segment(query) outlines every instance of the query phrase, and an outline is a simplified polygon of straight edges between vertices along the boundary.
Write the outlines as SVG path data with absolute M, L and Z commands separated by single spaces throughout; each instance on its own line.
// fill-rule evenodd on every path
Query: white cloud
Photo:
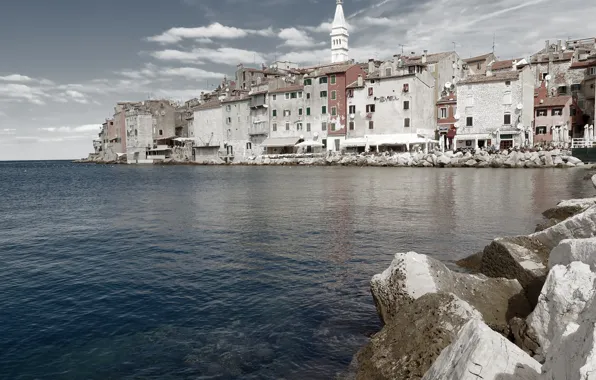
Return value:
M 148 37 L 147 40 L 153 42 L 157 42 L 163 44 L 177 43 L 185 39 L 192 39 L 201 42 L 210 42 L 211 39 L 233 39 L 242 38 L 252 34 L 262 36 L 271 36 L 274 34 L 271 28 L 260 30 L 255 30 L 243 29 L 231 26 L 226 26 L 216 22 L 207 26 L 196 27 L 192 28 L 182 27 L 178 27 L 172 28 L 159 35 Z
M 235 66 L 240 63 L 248 63 L 255 62 L 258 64 L 267 62 L 266 57 L 261 53 L 255 51 L 226 47 L 221 47 L 216 49 L 206 48 L 196 48 L 186 52 L 178 50 L 165 50 L 152 52 L 151 54 L 154 58 L 167 61 L 177 60 L 183 62 L 194 61 L 195 58 L 199 58 L 216 63 Z
M 207 71 L 199 68 L 187 67 L 180 67 L 176 68 L 167 68 L 161 71 L 162 74 L 167 76 L 182 77 L 190 79 L 204 79 L 223 78 L 224 74 L 213 72 Z
M 89 101 L 86 96 L 82 93 L 78 91 L 74 90 L 67 90 L 65 93 L 69 98 L 78 103 L 84 104 L 88 104 L 90 102 Z
M 13 82 L 30 82 L 34 80 L 28 76 L 17 74 L 10 74 L 12 75 L 4 76 L 0 76 L 0 81 Z
M 48 96 L 47 95 L 44 90 L 39 88 L 22 84 L 16 83 L 9 83 L 7 84 L 0 84 L 0 99 L 18 101 L 26 101 L 37 105 L 41 105 L 45 104 L 44 98 Z
M 279 38 L 284 40 L 284 45 L 295 47 L 307 47 L 315 45 L 315 42 L 306 32 L 293 27 L 289 28 L 281 29 L 278 35 Z
M 199 60 L 200 54 L 192 51 L 188 52 L 177 50 L 169 49 L 165 49 L 167 50 L 158 51 L 151 53 L 154 58 L 165 61 L 172 61 L 191 62 L 195 64 L 199 64 L 204 63 Z
M 288 61 L 300 64 L 311 64 L 326 63 L 330 62 L 331 54 L 329 49 L 321 49 L 317 50 L 311 50 L 287 53 L 278 58 L 283 61 Z
M 87 134 L 90 132 L 99 132 L 101 128 L 101 124 L 87 124 L 73 127 L 69 126 L 53 127 L 47 127 L 37 128 L 41 131 L 55 133 L 83 133 Z

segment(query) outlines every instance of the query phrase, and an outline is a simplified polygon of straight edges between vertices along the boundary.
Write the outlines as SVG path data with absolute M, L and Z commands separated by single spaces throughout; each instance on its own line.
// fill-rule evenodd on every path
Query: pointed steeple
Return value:
M 349 36 L 346 22 L 343 10 L 343 0 L 336 0 L 336 9 L 334 19 L 332 24 L 331 39 L 332 63 L 339 62 L 344 62 L 348 60 L 348 38 Z

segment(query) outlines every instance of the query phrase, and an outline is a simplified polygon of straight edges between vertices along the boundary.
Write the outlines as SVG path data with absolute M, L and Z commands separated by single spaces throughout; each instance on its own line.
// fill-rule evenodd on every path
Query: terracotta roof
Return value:
M 242 95 L 229 98 L 221 101 L 221 103 L 230 103 L 240 101 L 249 100 L 251 99 L 247 96 L 243 94 Z
M 499 71 L 501 72 L 496 72 L 489 76 L 483 75 L 473 75 L 466 78 L 458 82 L 459 85 L 464 84 L 486 83 L 491 82 L 496 82 L 510 80 L 518 80 L 519 71 Z
M 363 79 L 363 83 L 360 87 L 358 84 L 358 80 L 355 81 L 345 87 L 348 88 L 363 88 L 364 86 L 364 81 Z
M 294 91 L 303 90 L 304 86 L 302 85 L 291 85 L 293 86 L 289 86 L 268 91 L 271 93 L 279 93 L 290 92 Z
M 542 103 L 540 103 L 540 99 L 536 98 L 534 102 L 534 107 L 536 108 L 540 108 L 560 106 L 564 106 L 573 99 L 572 98 L 571 96 L 557 96 L 555 97 L 548 97 L 544 99 Z
M 396 75 L 385 76 L 381 76 L 378 70 L 377 72 L 367 75 L 367 79 L 386 79 L 395 78 L 408 77 L 415 76 L 415 73 L 408 73 Z
M 203 110 L 217 108 L 221 106 L 221 101 L 220 103 L 219 99 L 212 99 L 207 102 L 202 104 L 195 107 L 193 108 L 196 110 Z
M 448 52 L 444 52 L 429 54 L 427 53 L 426 64 L 433 64 L 437 63 L 455 52 L 450 51 Z M 422 64 L 422 56 L 412 56 L 410 57 L 404 57 L 404 64 L 408 65 L 417 64 Z
M 457 96 L 455 93 L 451 93 L 440 98 L 437 102 L 437 104 L 443 104 L 452 103 L 456 103 L 457 101 Z
M 494 53 L 489 53 L 487 54 L 486 54 L 478 56 L 465 59 L 462 60 L 467 63 L 480 61 L 485 60 Z
M 341 73 L 345 72 L 349 69 L 354 66 L 358 66 L 359 65 L 349 63 L 351 64 L 340 64 L 318 68 L 314 70 L 312 70 L 317 72 L 317 76 L 321 76 L 326 75 L 337 73 Z
M 588 60 L 574 62 L 570 67 L 570 69 L 581 69 L 596 66 L 596 58 Z
M 497 71 L 501 70 L 512 69 L 513 67 L 513 62 L 515 61 L 517 62 L 521 60 L 519 59 L 509 59 L 511 60 L 506 60 L 496 61 L 492 63 L 491 68 L 492 71 Z

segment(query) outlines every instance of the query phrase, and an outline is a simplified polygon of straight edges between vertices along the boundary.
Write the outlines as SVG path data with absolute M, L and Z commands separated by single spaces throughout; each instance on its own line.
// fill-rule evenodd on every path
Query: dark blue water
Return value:
M 394 252 L 413 250 L 450 261 L 479 250 L 494 236 L 531 232 L 542 211 L 561 199 L 594 194 L 583 170 L 544 170 L 246 167 L 145 167 L 78 165 L 62 162 L 5 162 L 0 164 L 0 379 L 331 379 L 346 368 L 355 352 L 379 326 L 368 288 L 369 277 L 387 267 Z

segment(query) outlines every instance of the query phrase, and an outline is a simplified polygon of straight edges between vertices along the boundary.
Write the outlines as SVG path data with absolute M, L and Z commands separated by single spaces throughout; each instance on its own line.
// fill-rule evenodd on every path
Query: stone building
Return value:
M 248 127 L 248 134 L 252 149 L 255 154 L 259 154 L 263 152 L 262 144 L 269 135 L 269 103 L 267 85 L 263 85 L 261 86 L 253 87 L 249 93 L 250 105 L 250 124 Z
M 457 132 L 453 140 L 455 148 L 479 148 L 494 146 L 501 149 L 505 149 L 517 146 L 531 145 L 533 141 L 533 132 L 532 128 L 534 99 L 534 80 L 532 71 L 528 65 L 516 70 L 492 73 L 489 69 L 484 75 L 471 75 L 457 83 L 457 114 L 455 115 Z
M 140 104 L 137 102 L 118 102 L 114 109 L 114 117 L 108 125 L 108 141 L 104 155 L 104 159 L 110 161 L 116 160 L 126 153 L 126 121 L 125 123 L 126 115 L 126 108 Z
M 294 147 L 298 142 L 305 131 L 304 118 L 306 113 L 304 87 L 302 84 L 293 84 L 288 86 L 268 91 L 268 97 L 269 103 L 268 107 L 270 124 L 269 137 L 261 144 L 267 154 L 285 154 L 294 152 Z
M 572 97 L 568 95 L 560 95 L 550 96 L 547 89 L 545 81 L 537 91 L 534 103 L 535 114 L 534 125 L 534 143 L 539 145 L 553 143 L 559 145 L 572 142 L 570 134 L 573 123 L 572 112 L 574 110 Z
M 576 119 L 573 125 L 573 138 L 582 138 L 585 124 L 593 125 L 595 123 L 596 111 L 596 104 L 595 100 L 596 96 L 596 55 L 574 62 L 570 67 L 570 71 L 578 72 L 577 77 L 582 76 L 582 81 L 573 88 L 582 96 L 578 96 L 578 105 Z M 579 102 L 583 99 L 583 103 Z
M 251 99 L 245 92 L 238 96 L 221 102 L 224 120 L 223 127 L 224 127 L 223 138 L 223 148 L 226 157 L 230 160 L 242 160 L 254 154 L 257 150 L 258 146 L 253 146 L 249 133 L 251 122 Z
M 438 137 L 443 150 L 452 150 L 453 148 L 452 143 L 456 133 L 455 123 L 458 121 L 454 118 L 457 112 L 457 94 L 449 90 L 444 92 L 444 94 L 436 103 L 438 112 L 437 121 L 437 125 Z
M 192 126 L 190 130 L 190 136 L 195 141 L 194 145 L 195 159 L 199 161 L 211 159 L 226 153 L 222 148 L 224 140 L 223 133 L 224 128 L 223 123 L 223 113 L 220 99 L 215 98 L 207 102 L 196 107 L 194 111 Z
M 483 75 L 486 73 L 488 65 L 492 62 L 496 60 L 495 54 L 491 53 L 465 59 L 462 60 L 464 64 L 463 67 L 463 71 L 465 76 Z
M 348 86 L 347 94 L 348 118 L 347 139 L 341 144 L 348 150 L 364 150 L 367 145 L 371 148 L 402 150 L 409 149 L 410 145 L 421 143 L 434 139 L 436 126 L 435 111 L 435 92 L 433 76 L 422 62 L 414 66 L 407 65 L 397 55 L 393 60 L 384 62 L 377 68 L 373 67 L 374 63 L 371 59 L 367 79 L 360 76 Z
M 135 107 L 130 107 L 125 110 L 126 143 L 126 153 L 127 163 L 132 164 L 136 164 L 153 163 L 152 159 L 148 158 L 147 154 L 153 147 L 153 116 L 149 108 L 142 105 Z

